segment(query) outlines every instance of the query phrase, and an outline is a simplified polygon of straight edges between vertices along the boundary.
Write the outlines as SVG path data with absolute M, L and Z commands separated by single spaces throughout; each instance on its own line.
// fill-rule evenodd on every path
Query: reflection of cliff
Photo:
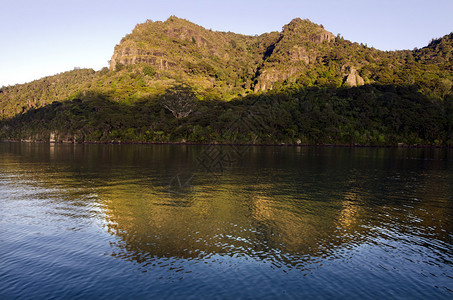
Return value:
M 343 228 L 351 228 L 355 224 L 361 220 L 357 219 L 360 218 L 361 206 L 357 204 L 360 202 L 360 198 L 361 196 L 359 192 L 354 190 L 350 190 L 345 193 L 344 201 L 343 202 L 341 211 L 338 220 L 339 225 Z
M 215 227 L 204 226 L 204 220 L 208 220 L 211 208 L 207 202 L 188 200 L 184 206 L 178 206 L 183 195 L 173 195 L 164 188 L 147 187 L 143 186 L 137 187 L 132 184 L 123 186 L 120 190 L 116 187 L 103 192 L 102 197 L 106 203 L 108 220 L 108 228 L 109 232 L 121 238 L 121 251 L 127 251 L 119 255 L 140 261 L 149 256 L 168 257 L 197 257 L 201 244 L 211 252 L 219 250 L 217 246 L 201 239 L 206 236 L 213 236 L 217 233 Z
M 330 254 L 335 248 L 351 241 L 351 237 L 358 224 L 351 220 L 346 232 L 339 233 L 336 229 L 338 223 L 345 219 L 344 212 L 336 207 L 326 207 L 325 203 L 319 202 L 310 195 L 306 195 L 305 200 L 296 199 L 293 195 L 272 195 L 268 191 L 279 190 L 279 183 L 264 183 L 260 185 L 250 186 L 245 178 L 237 177 L 227 177 L 216 187 L 199 185 L 189 194 L 175 196 L 163 188 L 128 185 L 104 191 L 101 196 L 105 202 L 107 209 L 109 232 L 121 238 L 116 256 L 142 262 L 151 257 L 168 257 L 189 258 L 209 256 L 213 254 L 246 255 L 252 257 L 267 258 L 292 264 L 299 263 L 291 260 L 303 256 L 318 256 Z M 184 207 L 177 204 L 181 201 L 177 197 L 187 197 Z
M 149 147 L 97 145 L 0 144 L 0 173 L 15 179 L 17 187 L 37 185 L 47 187 L 53 198 L 64 204 L 64 210 L 55 211 L 65 217 L 71 216 L 71 212 L 85 207 L 92 219 L 106 216 L 108 231 L 119 240 L 112 250 L 119 257 L 144 263 L 151 257 L 198 258 L 221 254 L 232 256 L 246 256 L 259 259 L 270 259 L 289 265 L 299 264 L 303 257 L 336 256 L 335 252 L 344 248 L 404 235 L 451 241 L 453 207 L 451 177 L 445 159 L 426 160 L 432 156 L 423 151 L 398 153 L 399 157 L 390 149 L 357 150 L 345 149 L 326 150 L 310 148 L 252 148 L 244 161 L 229 170 L 215 182 L 210 174 L 198 169 L 196 160 L 201 151 L 200 147 L 157 146 Z M 181 189 L 172 190 L 169 186 L 176 173 L 183 184 L 190 179 L 189 185 Z M 90 214 L 94 203 L 103 211 L 98 214 Z M 49 195 L 38 195 L 44 199 Z
M 431 198 L 425 184 L 421 184 L 430 174 L 415 174 L 413 178 L 394 175 L 392 171 L 369 173 L 366 168 L 341 171 L 336 177 L 334 169 L 329 175 L 336 179 L 329 183 L 329 177 L 317 178 L 311 184 L 307 178 L 295 178 L 289 184 L 285 174 L 262 175 L 238 174 L 229 171 L 213 186 L 208 174 L 195 173 L 191 188 L 185 193 L 175 194 L 169 192 L 167 187 L 160 186 L 126 185 L 121 188 L 113 187 L 101 194 L 106 204 L 110 232 L 121 239 L 115 254 L 123 258 L 143 261 L 150 257 L 171 257 L 184 258 L 209 257 L 214 254 L 241 255 L 262 259 L 268 258 L 289 265 L 298 265 L 301 258 L 333 255 L 344 247 L 348 248 L 385 238 L 394 238 L 390 234 L 405 234 L 406 230 L 418 232 L 417 217 L 425 220 L 422 227 L 432 225 L 444 230 L 450 226 L 448 219 L 441 217 L 452 213 L 442 206 L 437 213 L 432 205 L 440 201 Z M 417 206 L 423 203 L 432 203 L 422 208 Z M 415 182 L 414 187 L 407 188 L 409 182 Z M 426 214 L 432 215 L 434 221 L 430 221 Z M 293 173 L 288 177 L 305 175 Z M 417 196 L 422 201 L 414 201 Z
M 270 238 L 271 243 L 282 250 L 298 255 L 325 255 L 330 254 L 342 245 L 352 243 L 358 244 L 364 235 L 353 235 L 364 229 L 360 229 L 361 211 L 358 199 L 350 199 L 355 195 L 350 191 L 346 191 L 344 198 L 335 198 L 329 199 L 329 194 L 324 195 L 328 199 L 318 199 L 319 195 L 309 192 L 302 194 L 291 193 L 285 196 L 276 196 L 265 195 L 266 192 L 258 193 L 253 196 L 254 212 L 254 217 L 257 222 L 268 225 L 274 234 Z M 260 187 L 256 189 L 263 191 L 279 190 L 278 186 L 271 185 L 266 188 Z

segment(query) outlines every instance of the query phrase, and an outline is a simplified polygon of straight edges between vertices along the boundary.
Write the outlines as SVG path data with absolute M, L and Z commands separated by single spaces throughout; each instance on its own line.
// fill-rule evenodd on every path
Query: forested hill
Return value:
M 89 69 L 79 69 L 48 77 L 26 84 L 0 88 L 0 118 L 4 119 L 0 131 L 3 138 L 49 140 L 51 135 L 61 140 L 81 141 L 178 142 L 304 143 L 311 144 L 321 143 L 393 145 L 398 143 L 440 145 L 451 145 L 453 61 L 453 33 L 431 41 L 428 46 L 421 49 L 394 51 L 382 51 L 335 36 L 310 20 L 294 19 L 280 31 L 254 36 L 208 30 L 178 17 L 171 17 L 164 22 L 148 21 L 135 27 L 115 48 L 109 67 L 97 72 Z M 260 116 L 261 129 L 238 128 L 236 135 L 228 135 L 226 126 L 236 117 L 247 113 Z M 179 112 L 175 99 L 187 100 L 185 112 Z

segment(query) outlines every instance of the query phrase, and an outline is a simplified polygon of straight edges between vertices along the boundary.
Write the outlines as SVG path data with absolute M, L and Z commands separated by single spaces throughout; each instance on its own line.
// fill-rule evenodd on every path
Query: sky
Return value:
M 170 0 L 164 1 L 140 0 L 1 0 L 0 11 L 0 87 L 19 83 L 23 83 L 76 68 L 92 68 L 96 70 L 107 67 L 115 45 L 139 23 L 143 23 L 148 19 L 155 21 L 163 21 L 172 15 L 189 20 L 208 29 L 252 35 L 273 31 L 280 31 L 283 26 L 295 18 L 310 19 L 336 35 L 340 34 L 346 39 L 383 50 L 395 50 L 420 48 L 426 46 L 432 38 L 439 38 L 453 31 L 453 0 L 381 0 L 377 1 L 361 0 L 264 0 L 196 1 Z

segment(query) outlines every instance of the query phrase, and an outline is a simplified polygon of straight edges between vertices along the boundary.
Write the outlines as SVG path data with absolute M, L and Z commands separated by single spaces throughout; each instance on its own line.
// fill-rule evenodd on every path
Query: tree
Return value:
M 121 63 L 117 62 L 115 65 L 115 71 L 120 71 L 124 69 L 125 67 L 125 65 Z
M 156 70 L 153 66 L 149 65 L 145 65 L 147 66 L 144 66 L 142 70 L 145 76 L 146 75 L 151 77 L 155 75 L 156 71 Z
M 191 87 L 184 85 L 180 84 L 167 89 L 161 99 L 162 106 L 171 112 L 178 119 L 186 117 L 192 113 L 196 109 L 197 105 L 197 99 Z
M 453 85 L 452 81 L 446 78 L 441 78 L 443 79 L 440 79 L 437 85 L 437 88 L 435 88 L 435 92 L 438 91 L 438 93 L 441 97 L 445 97 L 451 90 Z

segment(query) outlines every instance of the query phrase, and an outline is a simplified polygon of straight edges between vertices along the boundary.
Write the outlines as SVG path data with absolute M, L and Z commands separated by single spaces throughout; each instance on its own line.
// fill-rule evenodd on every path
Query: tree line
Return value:
M 390 146 L 405 145 L 453 146 L 453 96 L 450 92 L 442 98 L 425 95 L 417 85 L 367 85 L 349 88 L 317 87 L 290 89 L 248 95 L 228 101 L 200 99 L 188 85 L 176 85 L 160 95 L 146 95 L 131 103 L 115 101 L 114 95 L 100 91 L 90 91 L 77 94 L 67 100 L 31 110 L 0 122 L 0 139 L 49 141 L 51 135 L 58 141 L 75 142 L 190 143 L 281 144 L 317 145 L 321 144 Z

